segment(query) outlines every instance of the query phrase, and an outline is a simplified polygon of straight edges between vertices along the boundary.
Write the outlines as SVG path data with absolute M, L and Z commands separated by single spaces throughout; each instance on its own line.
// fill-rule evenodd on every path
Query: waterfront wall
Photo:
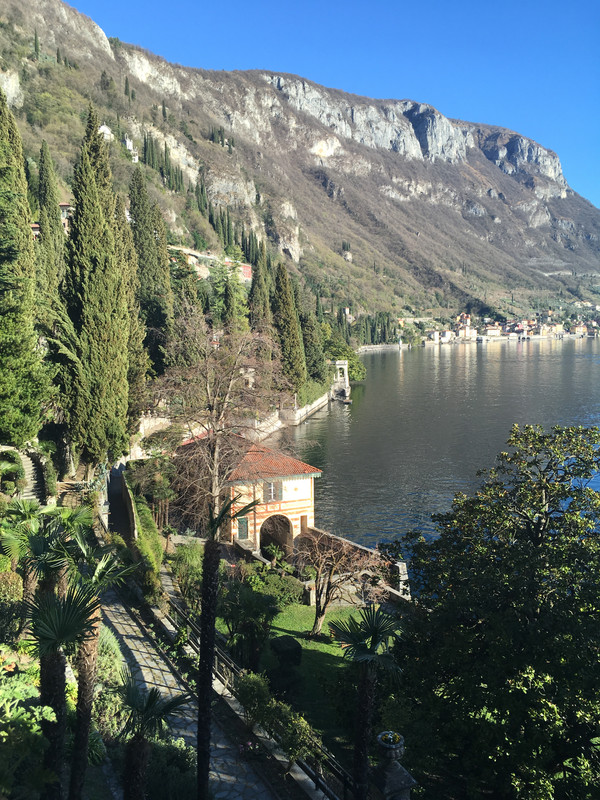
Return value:
M 295 426 L 300 424 L 322 407 L 326 406 L 329 400 L 329 393 L 323 395 L 312 403 L 301 408 L 295 409 L 281 409 L 279 415 L 281 422 L 285 425 L 290 425 Z

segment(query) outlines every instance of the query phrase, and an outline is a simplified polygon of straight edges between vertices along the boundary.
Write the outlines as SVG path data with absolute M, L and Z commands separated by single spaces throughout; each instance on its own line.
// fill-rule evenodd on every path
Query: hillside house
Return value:
M 73 208 L 70 203 L 63 202 L 59 204 L 61 220 L 65 234 L 68 234 L 70 229 L 70 220 L 73 210 Z
M 97 132 L 101 135 L 105 142 L 110 142 L 114 141 L 115 137 L 112 131 L 109 126 L 105 124 L 100 125 Z
M 288 554 L 293 551 L 295 539 L 309 527 L 314 526 L 314 479 L 321 476 L 320 470 L 286 454 L 268 448 L 258 443 L 243 440 L 242 451 L 237 464 L 230 474 L 228 484 L 231 497 L 241 495 L 233 508 L 238 509 L 254 500 L 260 503 L 245 517 L 230 522 L 230 540 L 252 551 L 258 551 L 261 547 L 274 542 Z

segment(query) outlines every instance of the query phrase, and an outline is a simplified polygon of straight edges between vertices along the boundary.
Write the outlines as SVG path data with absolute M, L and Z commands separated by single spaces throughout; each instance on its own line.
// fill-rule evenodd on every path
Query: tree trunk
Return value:
M 322 629 L 323 624 L 326 614 L 326 609 L 320 609 L 318 606 L 315 613 L 315 618 L 312 629 L 310 633 L 310 637 L 316 636 L 320 634 Z
M 92 635 L 81 643 L 77 657 L 78 683 L 76 718 L 69 791 L 69 800 L 81 800 L 88 761 L 88 751 L 89 735 L 91 724 L 94 689 L 97 671 L 97 659 L 101 620 L 100 609 L 94 613 Z
M 197 755 L 197 774 L 198 800 L 209 800 L 210 739 L 211 732 L 212 677 L 215 643 L 215 626 L 219 580 L 220 547 L 218 541 L 208 540 L 205 545 L 203 558 L 200 626 L 200 652 L 198 664 L 197 694 L 198 698 Z
M 19 640 L 28 639 L 30 630 L 30 623 L 27 614 L 28 604 L 33 602 L 38 583 L 38 579 L 33 569 L 25 563 L 23 577 L 23 595 L 21 609 L 21 619 L 19 633 Z
M 145 790 L 146 774 L 150 751 L 150 746 L 147 740 L 140 735 L 136 735 L 127 742 L 125 750 L 125 760 L 123 778 L 123 800 L 142 800 L 145 796 Z
M 369 785 L 369 765 L 368 758 L 372 727 L 372 721 L 374 705 L 376 675 L 373 667 L 368 664 L 362 664 L 358 690 L 358 704 L 355 733 L 355 742 L 353 762 L 354 768 L 354 777 L 356 784 L 356 800 L 367 800 Z
M 43 767 L 55 776 L 51 782 L 47 783 L 41 795 L 41 800 L 62 800 L 62 785 L 64 746 L 66 731 L 66 708 L 65 693 L 66 689 L 65 670 L 65 658 L 62 651 L 58 651 L 40 656 L 40 701 L 41 705 L 49 706 L 54 710 L 56 717 L 55 721 L 42 720 L 41 725 L 42 731 L 49 743 L 43 758 Z

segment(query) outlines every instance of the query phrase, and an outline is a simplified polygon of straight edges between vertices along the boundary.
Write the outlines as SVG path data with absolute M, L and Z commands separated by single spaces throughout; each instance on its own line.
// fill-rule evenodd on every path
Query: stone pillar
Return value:
M 404 754 L 404 738 L 394 731 L 384 731 L 377 738 L 380 750 L 381 763 L 376 769 L 374 775 L 374 781 L 377 787 L 381 792 L 384 800 L 410 800 L 410 790 L 418 785 L 416 781 L 404 767 L 400 764 L 399 760 Z

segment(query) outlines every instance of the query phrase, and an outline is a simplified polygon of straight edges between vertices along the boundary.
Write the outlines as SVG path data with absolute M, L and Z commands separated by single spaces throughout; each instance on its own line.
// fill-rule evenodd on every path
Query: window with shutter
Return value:
M 282 501 L 282 481 L 263 482 L 263 503 L 270 503 Z
M 245 516 L 237 519 L 238 525 L 238 539 L 243 540 L 248 539 L 248 520 Z

